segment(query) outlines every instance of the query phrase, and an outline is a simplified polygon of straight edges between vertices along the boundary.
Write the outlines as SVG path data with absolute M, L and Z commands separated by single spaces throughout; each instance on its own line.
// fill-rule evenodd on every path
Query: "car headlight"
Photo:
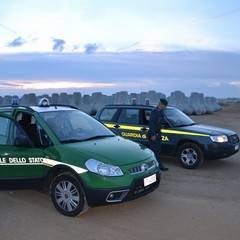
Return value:
M 88 159 L 85 164 L 88 170 L 91 172 L 104 176 L 122 176 L 123 174 L 122 170 L 117 166 L 109 165 L 111 164 L 106 164 L 95 159 Z
M 228 139 L 226 135 L 220 135 L 218 136 L 210 136 L 211 140 L 214 142 L 222 143 L 227 142 L 228 142 Z

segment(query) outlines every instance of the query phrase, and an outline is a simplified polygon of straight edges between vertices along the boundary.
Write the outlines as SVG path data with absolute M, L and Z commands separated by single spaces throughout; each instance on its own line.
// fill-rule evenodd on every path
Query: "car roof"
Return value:
M 138 104 L 106 104 L 108 105 L 104 105 L 102 108 L 102 109 L 107 108 L 130 108 L 145 109 L 153 109 L 157 106 L 150 105 Z M 167 106 L 166 110 L 167 109 L 171 109 L 175 107 L 170 106 Z
M 14 104 L 12 105 L 0 106 L 0 112 L 3 111 L 12 111 L 16 109 L 27 110 L 25 111 L 32 112 L 42 112 L 59 111 L 63 111 L 77 109 L 79 109 L 75 107 L 70 105 L 52 104 L 50 104 L 48 99 L 44 98 L 45 99 L 41 99 L 38 105 L 34 105 L 30 106 Z
M 46 112 L 59 111 L 63 111 L 76 109 L 76 108 L 68 106 L 54 105 L 55 106 L 44 107 L 34 106 L 30 106 L 32 110 L 34 110 L 36 112 Z
M 108 104 L 103 106 L 104 107 L 113 107 L 124 108 L 128 107 L 135 108 L 153 108 L 155 107 L 151 105 L 135 104 Z

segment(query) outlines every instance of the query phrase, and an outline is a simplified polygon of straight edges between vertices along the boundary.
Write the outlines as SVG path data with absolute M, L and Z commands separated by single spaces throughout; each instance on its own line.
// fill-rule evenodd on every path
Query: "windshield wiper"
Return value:
M 97 135 L 95 136 L 83 139 L 83 141 L 93 140 L 96 139 L 109 137 L 113 137 L 116 135 Z
M 61 140 L 61 143 L 72 143 L 85 141 L 81 139 L 67 139 L 65 140 Z

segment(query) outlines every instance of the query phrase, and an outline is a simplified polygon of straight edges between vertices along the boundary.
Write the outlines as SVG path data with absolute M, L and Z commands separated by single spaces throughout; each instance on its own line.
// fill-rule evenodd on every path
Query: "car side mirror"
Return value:
M 30 140 L 27 136 L 21 135 L 20 135 L 16 137 L 14 141 L 14 146 L 19 147 L 32 147 L 32 144 Z

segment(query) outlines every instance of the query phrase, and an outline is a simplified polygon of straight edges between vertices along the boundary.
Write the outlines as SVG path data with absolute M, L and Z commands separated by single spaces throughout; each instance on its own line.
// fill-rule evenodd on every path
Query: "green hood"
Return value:
M 115 164 L 119 166 L 140 162 L 149 158 L 152 156 L 152 152 L 149 149 L 142 145 L 123 138 L 117 136 L 113 137 L 109 137 L 101 139 L 93 140 L 89 140 L 84 142 L 72 143 L 63 145 L 67 151 L 67 148 L 71 154 L 74 152 L 87 159 L 90 158 L 94 158 L 100 161 L 111 164 Z

